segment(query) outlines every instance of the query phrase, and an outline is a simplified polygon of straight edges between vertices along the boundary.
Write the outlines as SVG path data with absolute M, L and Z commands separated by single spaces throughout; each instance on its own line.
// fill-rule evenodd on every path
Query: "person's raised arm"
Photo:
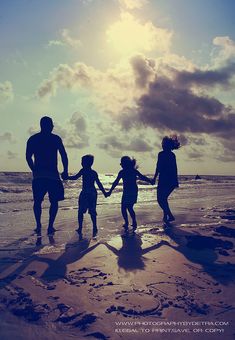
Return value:
M 32 158 L 33 154 L 32 146 L 30 140 L 28 140 L 26 148 L 26 160 L 30 169 L 32 170 L 30 171 L 34 171 L 34 162 Z
M 63 173 L 64 175 L 68 175 L 68 159 L 67 154 L 65 150 L 64 146 L 61 139 L 60 140 L 59 147 L 58 149 L 61 156 L 62 163 L 63 165 L 63 170 L 64 168 Z
M 120 180 L 122 177 L 122 172 L 120 171 L 117 177 L 113 183 L 109 191 L 109 195 L 111 195 L 111 194 L 114 189 L 118 184 Z

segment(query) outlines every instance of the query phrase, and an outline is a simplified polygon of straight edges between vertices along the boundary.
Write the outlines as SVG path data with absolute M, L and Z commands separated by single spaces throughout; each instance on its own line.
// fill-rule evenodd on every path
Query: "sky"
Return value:
M 28 137 L 39 131 L 40 118 L 45 115 L 52 117 L 55 127 L 53 132 L 61 136 L 69 157 L 69 171 L 79 171 L 81 156 L 92 153 L 95 157 L 94 169 L 102 173 L 113 173 L 120 169 L 120 157 L 127 155 L 136 158 L 140 170 L 144 173 L 154 173 L 157 155 L 161 150 L 161 141 L 164 136 L 177 135 L 181 143 L 181 148 L 175 151 L 180 174 L 204 174 L 235 175 L 235 27 L 234 22 L 235 0 L 40 0 L 0 0 L 0 114 L 1 118 L 0 137 L 0 171 L 28 171 L 25 159 L 25 148 Z

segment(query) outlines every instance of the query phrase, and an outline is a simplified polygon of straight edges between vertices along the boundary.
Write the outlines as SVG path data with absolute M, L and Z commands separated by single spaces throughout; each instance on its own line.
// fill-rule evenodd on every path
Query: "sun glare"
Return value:
M 136 52 L 147 51 L 151 50 L 153 46 L 154 42 L 154 36 L 155 34 L 154 29 L 151 25 L 151 23 L 142 24 L 138 21 L 129 13 L 121 13 L 121 19 L 115 23 L 108 29 L 106 33 L 108 42 L 121 54 L 131 54 Z

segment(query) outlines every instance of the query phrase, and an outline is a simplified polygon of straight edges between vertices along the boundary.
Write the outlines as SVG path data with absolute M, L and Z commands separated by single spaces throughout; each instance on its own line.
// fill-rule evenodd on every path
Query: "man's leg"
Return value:
M 41 229 L 41 216 L 42 210 L 41 206 L 42 202 L 41 200 L 35 200 L 34 202 L 33 209 L 36 222 L 36 231 L 40 231 Z
M 48 232 L 53 232 L 55 231 L 54 226 L 53 228 L 54 223 L 58 210 L 58 201 L 51 201 L 51 203 L 49 211 L 49 217 Z
M 80 233 L 82 233 L 83 222 L 83 218 L 84 214 L 80 211 L 78 211 L 78 224 L 79 228 L 76 230 Z

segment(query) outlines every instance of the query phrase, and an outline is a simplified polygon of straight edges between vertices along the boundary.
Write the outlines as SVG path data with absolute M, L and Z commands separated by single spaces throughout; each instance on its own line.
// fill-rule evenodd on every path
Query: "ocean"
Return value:
M 176 217 L 176 221 L 179 227 L 188 227 L 197 225 L 203 227 L 233 223 L 235 212 L 235 176 L 201 176 L 201 179 L 195 180 L 195 176 L 179 176 L 180 187 L 174 191 L 170 198 L 170 204 Z M 35 226 L 34 218 L 32 209 L 33 203 L 31 185 L 31 173 L 17 172 L 0 172 L 0 256 L 5 253 L 7 249 L 12 249 L 14 254 L 14 249 L 32 247 L 38 241 L 33 233 Z M 61 202 L 55 225 L 59 230 L 57 238 L 57 246 L 64 244 L 70 239 L 72 234 L 77 227 L 77 200 L 81 187 L 81 180 L 76 181 L 68 181 L 64 182 L 65 192 L 65 200 Z M 111 196 L 106 198 L 99 192 L 97 209 L 98 213 L 98 226 L 100 226 L 99 235 L 102 236 L 113 235 L 120 232 L 120 226 L 122 222 L 120 211 L 120 205 L 122 189 L 121 182 L 116 188 Z M 137 220 L 140 211 L 142 216 L 141 223 L 142 228 L 147 226 L 151 227 L 161 224 L 162 213 L 157 204 L 156 197 L 156 187 L 139 181 L 139 191 L 138 202 L 136 206 Z M 50 243 L 46 238 L 46 232 L 48 216 L 48 208 L 49 204 L 47 196 L 43 203 L 42 223 L 45 236 L 43 235 L 45 245 Z M 116 177 L 116 174 L 101 174 L 99 177 L 106 190 L 108 190 Z M 110 213 L 110 223 L 108 231 L 102 223 L 102 215 L 108 216 Z M 148 217 L 150 210 L 152 216 L 154 211 L 155 217 L 150 220 Z M 91 223 L 88 216 L 85 220 L 85 225 Z

